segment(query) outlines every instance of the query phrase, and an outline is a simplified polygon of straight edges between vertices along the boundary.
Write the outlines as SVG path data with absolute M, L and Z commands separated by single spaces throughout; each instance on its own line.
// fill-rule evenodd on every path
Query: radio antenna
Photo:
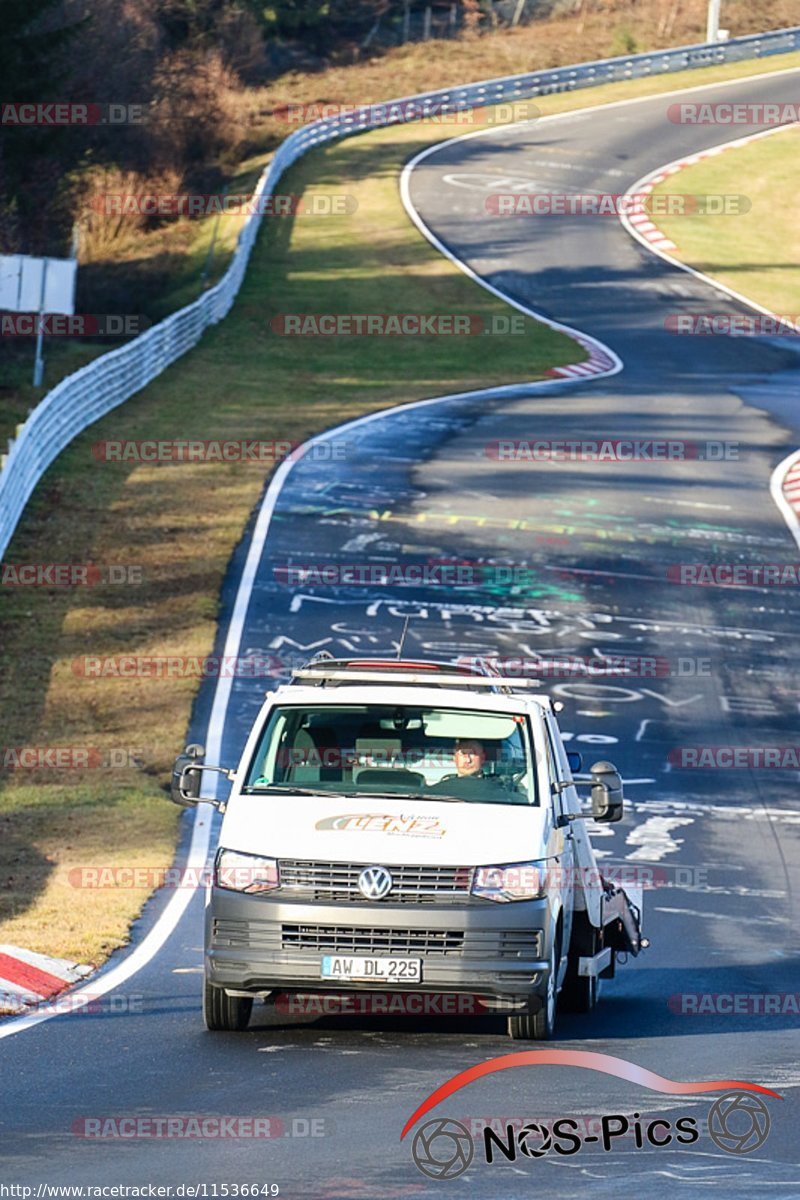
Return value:
M 411 614 L 408 614 L 405 619 L 403 630 L 397 652 L 396 660 L 400 661 L 402 654 L 411 617 Z

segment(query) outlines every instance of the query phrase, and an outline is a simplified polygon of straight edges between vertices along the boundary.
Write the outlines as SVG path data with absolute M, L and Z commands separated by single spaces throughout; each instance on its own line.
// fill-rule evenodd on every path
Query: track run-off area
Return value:
M 592 338 L 605 373 L 429 400 L 356 421 L 313 440 L 306 455 L 279 468 L 230 568 L 216 650 L 229 655 L 271 654 L 293 665 L 324 648 L 338 656 L 394 654 L 409 616 L 404 654 L 416 657 L 570 658 L 591 660 L 593 671 L 547 681 L 565 707 L 559 722 L 586 763 L 610 757 L 626 778 L 627 812 L 622 824 L 594 831 L 604 869 L 651 873 L 656 886 L 645 892 L 645 928 L 653 947 L 604 984 L 600 1006 L 588 1017 L 561 1015 L 554 1046 L 612 1054 L 674 1080 L 746 1079 L 775 1090 L 769 1139 L 752 1155 L 727 1154 L 706 1136 L 693 1146 L 588 1145 L 574 1156 L 477 1162 L 455 1181 L 434 1183 L 420 1174 L 400 1130 L 430 1092 L 468 1066 L 511 1051 L 503 1019 L 358 1017 L 302 1019 L 257 1006 L 245 1034 L 208 1034 L 201 1023 L 202 891 L 163 891 L 150 903 L 129 951 L 113 960 L 86 990 L 137 999 L 137 1004 L 51 1016 L 40 1014 L 0 1025 L 3 1068 L 0 1132 L 8 1177 L 57 1184 L 278 1184 L 281 1196 L 337 1198 L 591 1196 L 800 1195 L 797 1011 L 760 1011 L 752 998 L 798 989 L 798 771 L 763 766 L 763 753 L 732 767 L 701 767 L 703 748 L 794 746 L 800 697 L 792 655 L 800 610 L 796 588 L 687 583 L 692 567 L 787 563 L 797 556 L 794 538 L 769 489 L 774 467 L 800 443 L 796 356 L 778 339 L 676 336 L 670 324 L 676 314 L 745 313 L 743 304 L 650 252 L 613 215 L 500 216 L 486 198 L 513 193 L 622 193 L 650 171 L 723 140 L 719 128 L 670 121 L 672 94 L 587 109 L 452 139 L 419 155 L 402 180 L 405 203 L 424 236 L 512 304 Z M 434 1111 L 464 1122 L 589 1118 L 615 1113 L 705 1119 L 708 1097 L 667 1095 L 595 1071 L 551 1066 L 504 1071 L 472 1084 Z M 465 587 L 288 586 L 289 564 L 424 564 L 432 561 L 512 568 Z M 224 678 L 203 686 L 188 739 L 206 743 L 208 761 L 234 765 L 263 694 L 262 680 Z M 90 1137 L 86 1119 L 175 1116 L 270 1117 L 279 1136 L 268 1138 Z M 535 461 L 499 448 L 534 442 L 691 443 L 684 456 Z M 682 91 L 683 100 L 785 102 L 796 100 L 800 70 Z M 216 833 L 211 808 L 187 817 L 180 861 L 203 865 Z M 595 668 L 606 654 L 658 662 L 659 669 L 604 676 Z M 736 216 L 720 216 L 720 237 L 735 237 Z M 726 1007 L 719 996 L 751 998 Z M 347 454 L 322 452 L 339 441 Z

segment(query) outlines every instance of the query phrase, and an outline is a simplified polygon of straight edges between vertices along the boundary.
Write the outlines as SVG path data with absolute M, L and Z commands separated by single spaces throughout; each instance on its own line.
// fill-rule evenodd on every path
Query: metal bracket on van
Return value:
M 604 948 L 593 956 L 581 956 L 578 961 L 578 976 L 597 977 L 611 965 L 613 952 L 611 946 Z

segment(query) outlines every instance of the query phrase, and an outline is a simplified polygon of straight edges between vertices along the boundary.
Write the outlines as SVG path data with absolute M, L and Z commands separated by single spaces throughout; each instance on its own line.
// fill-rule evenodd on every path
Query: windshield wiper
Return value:
M 446 794 L 432 794 L 388 791 L 384 792 L 378 791 L 365 791 L 358 794 L 360 798 L 371 796 L 383 798 L 394 798 L 408 800 L 441 800 L 449 802 L 457 802 L 462 803 L 466 802 L 463 798 Z
M 339 797 L 347 799 L 359 799 L 360 795 L 350 792 L 342 792 L 319 788 L 298 787 L 293 784 L 266 784 L 249 786 L 242 788 L 242 794 L 250 794 L 272 792 L 288 793 L 311 796 L 326 796 Z
M 249 794 L 275 792 L 321 797 L 333 797 L 354 800 L 361 800 L 372 797 L 401 799 L 406 800 L 439 800 L 463 803 L 467 802 L 463 798 L 446 794 L 432 794 L 404 792 L 366 790 L 355 792 L 342 792 L 320 788 L 298 787 L 292 784 L 271 784 L 267 785 L 254 785 L 242 788 L 242 794 Z

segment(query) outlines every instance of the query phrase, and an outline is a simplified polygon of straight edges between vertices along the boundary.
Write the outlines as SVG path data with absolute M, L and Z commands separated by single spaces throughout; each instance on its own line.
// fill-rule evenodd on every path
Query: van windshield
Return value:
M 285 706 L 273 709 L 252 760 L 244 791 L 251 792 L 275 788 L 312 790 L 330 794 L 399 795 L 423 799 L 450 798 L 468 802 L 536 805 L 539 801 L 527 718 L 518 714 L 487 713 L 462 709 L 324 704 L 317 707 Z

